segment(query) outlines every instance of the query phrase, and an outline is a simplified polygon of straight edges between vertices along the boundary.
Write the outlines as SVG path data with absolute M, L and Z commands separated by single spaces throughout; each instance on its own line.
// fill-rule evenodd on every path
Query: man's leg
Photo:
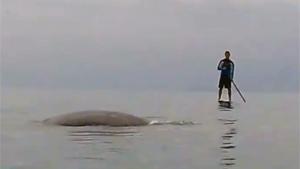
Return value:
M 222 87 L 219 87 L 219 94 L 218 101 L 220 101 L 222 93 Z
M 231 88 L 228 88 L 228 94 L 229 100 L 231 103 Z

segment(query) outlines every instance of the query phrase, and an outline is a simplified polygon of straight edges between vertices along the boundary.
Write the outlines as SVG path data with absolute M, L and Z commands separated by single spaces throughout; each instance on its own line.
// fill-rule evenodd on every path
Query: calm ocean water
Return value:
M 152 91 L 144 92 L 104 91 L 100 90 L 92 91 L 58 90 L 2 89 L 1 106 L 1 169 L 229 169 L 233 168 L 240 169 L 299 169 L 299 93 L 245 93 L 247 104 L 242 103 L 238 95 L 234 93 L 233 109 L 220 108 L 216 101 L 216 93 L 210 92 L 170 92 Z M 56 115 L 81 110 L 109 110 L 125 112 L 152 120 L 165 121 L 177 121 L 194 122 L 182 125 L 178 124 L 154 125 L 139 127 L 72 127 L 46 126 L 40 122 L 44 119 Z

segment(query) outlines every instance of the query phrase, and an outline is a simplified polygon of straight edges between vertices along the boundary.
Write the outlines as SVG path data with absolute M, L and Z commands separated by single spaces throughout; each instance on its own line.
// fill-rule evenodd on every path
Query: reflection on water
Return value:
M 236 122 L 237 124 L 237 119 L 225 118 L 221 118 L 217 119 L 221 122 L 222 122 L 223 130 L 224 130 L 222 135 L 221 138 L 222 142 L 220 146 L 221 150 L 222 156 L 220 163 L 223 169 L 228 169 L 233 167 L 236 163 L 236 159 L 233 155 L 232 151 L 236 148 L 236 143 L 235 145 L 234 139 L 237 133 Z M 220 113 L 234 113 L 233 110 L 233 106 L 228 104 L 229 105 L 220 104 L 219 107 Z
M 108 160 L 108 158 L 111 158 L 112 154 L 119 155 L 125 154 L 129 151 L 129 147 L 125 145 L 119 144 L 115 144 L 119 137 L 121 141 L 127 138 L 125 137 L 130 137 L 134 136 L 135 138 L 141 135 L 138 127 L 117 127 L 95 126 L 87 126 L 83 127 L 72 127 L 68 128 L 67 133 L 67 138 L 79 148 L 82 147 L 84 150 L 89 149 L 94 149 L 93 153 L 75 153 L 65 159 L 80 161 L 82 160 L 87 161 L 95 161 L 93 162 Z
M 121 127 L 78 127 L 80 128 L 75 128 L 69 131 L 68 132 L 68 137 L 69 135 L 71 141 L 74 142 L 81 144 L 91 144 L 96 142 L 99 143 L 99 142 L 105 144 L 112 144 L 112 141 L 103 140 L 103 137 L 122 137 L 133 136 L 137 136 L 140 134 L 137 128 Z
M 105 160 L 105 158 L 99 157 L 87 157 L 81 156 L 83 157 L 73 157 L 70 159 L 79 160 Z
M 70 136 L 82 136 L 80 137 L 88 136 L 133 136 L 135 132 L 136 133 L 138 132 L 134 131 L 118 131 L 110 130 L 98 131 L 88 130 L 85 130 L 81 131 L 72 131 L 70 132 Z

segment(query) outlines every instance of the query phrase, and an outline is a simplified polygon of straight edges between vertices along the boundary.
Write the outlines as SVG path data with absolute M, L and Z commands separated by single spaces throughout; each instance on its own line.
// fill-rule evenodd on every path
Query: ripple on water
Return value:
M 71 141 L 80 144 L 90 144 L 99 143 L 106 144 L 110 144 L 114 143 L 111 140 L 103 139 L 105 137 L 125 137 L 136 136 L 140 135 L 139 131 L 135 128 L 131 128 L 125 127 L 124 128 L 116 127 L 81 127 L 79 128 L 73 128 L 69 131 L 68 132 L 68 137 L 69 135 Z
M 71 157 L 71 159 L 78 160 L 101 160 L 101 161 L 106 159 L 102 157 L 91 157 L 85 156 L 81 156 L 79 157 Z
M 124 137 L 139 136 L 139 130 L 134 127 L 108 127 L 102 126 L 94 127 L 96 126 L 90 127 L 91 126 L 87 127 L 71 128 L 66 132 L 68 137 L 71 142 L 75 143 L 76 149 L 81 149 L 85 153 L 76 154 L 75 152 L 74 156 L 67 158 L 71 160 L 97 161 L 101 161 L 106 160 L 113 157 L 117 154 L 121 155 L 128 151 L 129 151 L 128 146 L 123 146 L 124 140 L 129 140 L 124 138 L 118 139 L 114 137 Z M 124 145 L 128 145 L 127 143 Z
M 232 152 L 236 147 L 236 146 L 234 142 L 234 137 L 236 136 L 237 132 L 236 125 L 237 119 L 229 119 L 219 118 L 218 120 L 223 123 L 224 130 L 225 130 L 221 136 L 222 144 L 221 142 L 220 148 L 222 151 L 223 157 L 221 158 L 220 165 L 221 165 L 223 169 L 228 169 L 233 167 L 236 163 L 236 159 L 237 158 L 233 157 L 233 152 Z
M 84 130 L 86 131 L 71 131 L 69 135 L 72 136 L 133 136 L 138 132 L 134 131 L 114 131 L 108 130 L 102 131 L 98 130 L 100 131 L 88 130 Z

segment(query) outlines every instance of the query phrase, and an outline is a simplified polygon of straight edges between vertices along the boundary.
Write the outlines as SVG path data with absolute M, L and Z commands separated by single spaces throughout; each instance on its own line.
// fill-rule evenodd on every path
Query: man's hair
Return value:
M 225 51 L 225 54 L 230 54 L 230 52 L 229 51 Z

